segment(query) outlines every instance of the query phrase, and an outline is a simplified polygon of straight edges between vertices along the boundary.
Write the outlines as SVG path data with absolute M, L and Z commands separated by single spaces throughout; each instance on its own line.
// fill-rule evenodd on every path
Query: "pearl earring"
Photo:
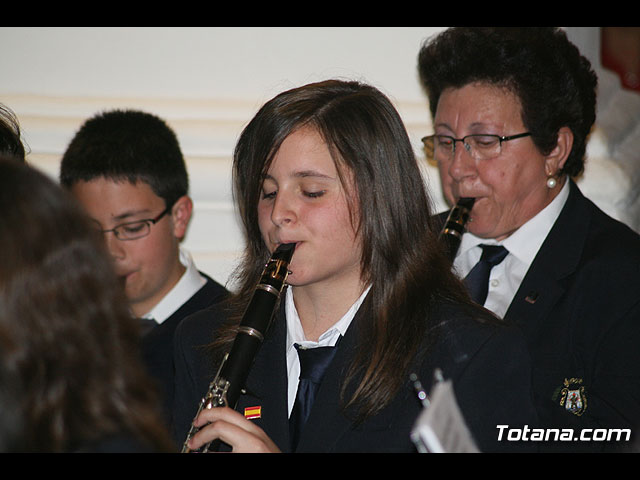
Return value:
M 553 189 L 557 184 L 557 180 L 553 177 L 551 176 L 547 178 L 546 184 L 549 189 Z

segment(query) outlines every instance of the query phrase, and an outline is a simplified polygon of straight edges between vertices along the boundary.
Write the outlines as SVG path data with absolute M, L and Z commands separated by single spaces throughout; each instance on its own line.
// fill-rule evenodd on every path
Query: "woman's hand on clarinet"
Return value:
M 269 438 L 263 430 L 238 412 L 227 407 L 203 409 L 194 421 L 194 425 L 202 428 L 190 439 L 189 448 L 195 450 L 212 441 L 218 439 L 232 447 L 232 452 L 239 453 L 279 453 L 280 451 L 273 441 Z

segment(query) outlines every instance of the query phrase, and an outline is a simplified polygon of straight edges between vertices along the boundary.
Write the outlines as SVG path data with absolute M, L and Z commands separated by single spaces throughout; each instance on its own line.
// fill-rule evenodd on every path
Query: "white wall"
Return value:
M 422 41 L 443 27 L 180 27 L 164 28 L 114 27 L 92 28 L 68 27 L 1 27 L 0 32 L 0 56 L 3 65 L 0 77 L 0 101 L 17 112 L 30 150 L 29 161 L 56 178 L 60 157 L 75 132 L 84 120 L 101 110 L 119 107 L 138 108 L 160 115 L 176 130 L 187 160 L 195 206 L 195 213 L 185 245 L 192 251 L 200 268 L 224 283 L 243 245 L 230 196 L 230 157 L 238 134 L 260 105 L 283 90 L 309 82 L 334 77 L 358 79 L 375 85 L 390 97 L 402 115 L 419 158 L 424 161 L 420 140 L 431 129 L 427 103 L 417 80 L 416 57 Z M 425 177 L 438 208 L 445 208 L 435 170 L 423 161 Z
M 428 109 L 417 80 L 416 59 L 421 42 L 440 28 L 348 28 L 344 27 L 290 28 L 263 27 L 185 28 L 56 28 L 0 27 L 0 56 L 5 66 L 0 77 L 0 101 L 17 112 L 30 150 L 29 161 L 56 178 L 60 157 L 75 132 L 84 120 L 100 110 L 118 107 L 140 108 L 162 116 L 176 131 L 187 160 L 195 211 L 185 245 L 192 251 L 200 268 L 224 282 L 235 262 L 242 243 L 230 195 L 230 157 L 238 134 L 260 105 L 282 90 L 309 82 L 333 77 L 354 78 L 374 84 L 391 97 L 405 119 L 417 152 L 421 153 L 419 138 L 429 130 Z

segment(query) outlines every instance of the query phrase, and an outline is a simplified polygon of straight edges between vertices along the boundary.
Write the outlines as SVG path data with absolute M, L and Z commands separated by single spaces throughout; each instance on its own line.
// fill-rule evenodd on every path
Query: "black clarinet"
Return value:
M 239 328 L 230 351 L 226 354 L 215 378 L 210 384 L 207 393 L 201 401 L 196 416 L 204 409 L 228 406 L 234 409 L 241 393 L 253 362 L 272 319 L 289 272 L 288 267 L 295 249 L 295 244 L 282 244 L 274 252 L 265 267 L 255 291 L 240 323 Z M 199 450 L 191 450 L 188 446 L 189 439 L 200 429 L 192 425 L 182 448 L 182 453 L 188 453 L 193 452 L 204 453 L 209 451 L 213 442 L 203 445 Z
M 469 219 L 471 210 L 475 202 L 475 198 L 462 197 L 451 210 L 439 237 L 444 247 L 451 262 L 454 260 L 461 242 L 462 236 L 465 232 L 465 227 Z

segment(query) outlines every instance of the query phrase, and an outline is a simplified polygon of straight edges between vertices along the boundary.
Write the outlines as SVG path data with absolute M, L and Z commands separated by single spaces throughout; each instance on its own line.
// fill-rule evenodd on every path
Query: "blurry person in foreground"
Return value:
M 131 317 L 102 240 L 76 202 L 47 176 L 12 158 L 2 158 L 0 162 L 0 248 L 3 254 L 0 269 L 0 366 L 3 380 L 3 397 L 14 399 L 14 428 L 8 430 L 5 451 L 36 452 L 148 452 L 167 451 L 170 447 L 168 436 L 162 425 L 158 397 L 141 363 L 138 326 Z

